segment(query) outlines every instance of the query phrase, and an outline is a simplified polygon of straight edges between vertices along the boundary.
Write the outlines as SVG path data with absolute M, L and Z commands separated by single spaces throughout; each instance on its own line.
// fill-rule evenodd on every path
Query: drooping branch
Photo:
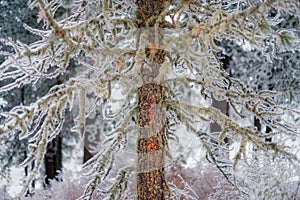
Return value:
M 275 91 L 270 91 L 264 90 L 257 92 L 246 88 L 244 84 L 237 80 L 228 76 L 225 72 L 219 69 L 215 69 L 216 77 L 203 77 L 203 80 L 195 79 L 187 77 L 179 78 L 172 80 L 167 80 L 168 82 L 173 81 L 178 84 L 183 83 L 193 83 L 198 85 L 202 87 L 208 93 L 218 94 L 215 96 L 223 100 L 227 100 L 231 105 L 239 116 L 243 117 L 244 113 L 250 112 L 271 128 L 280 131 L 285 132 L 291 135 L 296 135 L 296 130 L 292 128 L 289 124 L 278 120 L 278 118 L 283 113 L 287 111 L 293 112 L 299 114 L 299 112 L 288 108 L 277 105 L 272 97 L 277 94 Z M 239 112 L 236 107 L 242 107 L 243 113 Z
M 85 175 L 91 177 L 93 177 L 92 178 L 86 187 L 84 193 L 80 198 L 81 199 L 92 199 L 94 192 L 96 188 L 102 181 L 106 179 L 106 178 L 110 173 L 111 169 L 112 169 L 115 158 L 115 154 L 119 151 L 122 146 L 122 145 L 126 145 L 126 141 L 125 139 L 126 135 L 122 133 L 116 133 L 116 135 L 114 135 L 106 142 L 110 144 L 107 148 L 93 156 L 93 157 L 84 164 L 84 169 L 89 170 Z M 113 187 L 112 186 L 110 193 L 112 193 L 115 188 Z M 126 189 L 125 187 L 124 190 Z
M 244 160 L 246 157 L 246 143 L 253 143 L 257 147 L 265 150 L 269 149 L 273 150 L 276 155 L 278 153 L 284 155 L 293 160 L 298 160 L 291 152 L 286 151 L 285 146 L 270 142 L 266 142 L 265 138 L 269 137 L 269 135 L 261 134 L 255 127 L 249 126 L 244 127 L 235 122 L 226 115 L 219 110 L 215 108 L 211 107 L 198 107 L 184 102 L 176 101 L 165 101 L 165 106 L 167 107 L 174 108 L 178 111 L 180 111 L 182 115 L 186 115 L 186 113 L 191 113 L 196 116 L 200 119 L 210 119 L 210 122 L 217 122 L 225 132 L 220 135 L 220 139 L 219 143 L 222 143 L 222 138 L 224 138 L 226 134 L 231 135 L 239 135 L 243 138 L 240 146 L 239 150 L 235 156 L 234 161 L 234 169 L 242 154 L 244 155 Z M 288 127 L 279 131 L 283 131 L 289 135 L 290 130 Z M 277 134 L 275 127 L 271 134 Z

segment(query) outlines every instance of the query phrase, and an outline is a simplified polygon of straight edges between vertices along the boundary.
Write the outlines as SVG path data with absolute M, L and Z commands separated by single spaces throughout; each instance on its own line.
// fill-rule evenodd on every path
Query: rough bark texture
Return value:
M 138 88 L 137 95 L 138 104 L 137 125 L 139 128 L 137 143 L 137 197 L 138 200 L 161 200 L 167 198 L 169 192 L 165 175 L 165 162 L 166 146 L 167 144 L 165 134 L 165 113 L 162 104 L 165 98 L 165 89 L 163 85 L 154 81 L 155 78 L 158 77 L 161 65 L 164 61 L 165 51 L 158 48 L 159 44 L 156 42 L 161 40 L 161 38 L 154 38 L 159 35 L 160 30 L 156 28 L 154 31 L 159 34 L 154 34 L 149 31 L 155 24 L 155 17 L 158 17 L 164 9 L 165 1 L 161 0 L 151 1 L 141 0 L 137 0 L 136 3 L 138 7 L 137 16 L 138 22 L 138 28 L 140 28 L 140 33 L 148 29 L 148 35 L 147 42 L 152 45 L 141 50 L 145 52 L 145 62 L 141 64 L 140 73 L 143 80 L 143 85 Z M 153 21 L 147 19 L 153 17 Z
M 162 102 L 164 98 L 164 88 L 158 84 L 146 84 L 139 88 L 138 92 L 139 96 L 138 103 L 139 109 L 138 118 L 139 131 L 137 145 L 138 160 L 137 189 L 137 195 L 139 200 L 154 199 L 161 200 L 159 199 L 164 199 L 168 192 L 165 174 L 165 152 L 166 148 L 165 127 L 165 115 L 162 106 Z
M 140 21 L 138 25 L 140 27 L 150 27 L 154 25 L 156 21 L 157 20 L 153 20 L 150 22 L 146 23 L 146 22 L 150 17 L 154 17 L 154 19 L 160 15 L 164 10 L 164 7 L 167 1 L 165 0 L 137 0 L 136 3 L 138 7 L 137 15 L 137 19 L 141 20 Z

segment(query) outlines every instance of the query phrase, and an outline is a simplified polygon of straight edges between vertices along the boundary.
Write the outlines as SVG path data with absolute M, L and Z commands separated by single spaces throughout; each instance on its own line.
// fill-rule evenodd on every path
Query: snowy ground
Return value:
M 7 192 L 10 196 L 11 197 L 6 197 L 3 199 L 0 196 L 0 200 L 11 200 L 9 199 L 14 198 L 22 191 L 22 183 L 24 176 L 24 168 L 12 167 L 11 172 L 11 179 L 9 180 L 0 180 L 0 187 L 1 189 L 5 187 Z M 68 162 L 63 161 L 63 170 L 68 174 L 73 174 L 76 176 L 77 173 L 80 172 L 82 163 L 82 148 L 83 145 L 78 144 L 75 148 L 73 154 L 79 156 L 75 157 L 71 157 L 71 159 L 67 161 Z M 36 189 L 41 189 L 42 187 L 42 183 L 40 175 L 37 179 L 35 186 Z

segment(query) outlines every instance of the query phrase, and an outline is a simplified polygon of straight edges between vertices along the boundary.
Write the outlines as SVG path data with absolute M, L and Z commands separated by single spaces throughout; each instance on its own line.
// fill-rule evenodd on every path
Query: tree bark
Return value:
M 141 63 L 139 74 L 143 80 L 142 86 L 137 89 L 138 110 L 137 119 L 137 125 L 139 129 L 137 143 L 137 200 L 161 200 L 167 198 L 169 191 L 166 181 L 165 172 L 165 163 L 166 147 L 167 143 L 165 135 L 165 113 L 162 104 L 165 98 L 165 92 L 166 90 L 163 84 L 154 81 L 156 77 L 158 77 L 160 68 L 165 59 L 165 51 L 158 48 L 159 46 L 158 42 L 163 38 L 154 38 L 158 35 L 163 36 L 160 33 L 159 27 L 153 28 L 156 20 L 150 21 L 146 21 L 151 17 L 155 18 L 160 15 L 164 10 L 165 2 L 164 0 L 153 0 L 149 1 L 143 0 L 137 0 L 136 3 L 138 7 L 137 13 L 138 25 L 139 31 L 147 34 L 147 44 L 152 45 L 139 50 L 144 52 L 145 57 L 144 58 L 145 62 Z M 148 30 L 156 31 L 157 35 Z
M 137 168 L 138 172 L 137 177 L 137 199 L 142 200 L 154 199 L 159 200 L 164 199 L 168 192 L 165 174 L 165 154 L 166 148 L 165 125 L 165 115 L 162 106 L 162 102 L 165 96 L 163 86 L 158 84 L 145 84 L 138 89 L 138 118 L 137 120 L 139 128 L 138 138 L 137 142 L 138 164 Z
M 47 146 L 47 151 L 45 155 L 44 161 L 45 165 L 45 171 L 46 175 L 45 180 L 45 185 L 43 186 L 47 187 L 51 184 L 50 180 L 54 180 L 60 181 L 59 174 L 62 169 L 62 137 L 60 136 L 58 136 L 52 140 Z

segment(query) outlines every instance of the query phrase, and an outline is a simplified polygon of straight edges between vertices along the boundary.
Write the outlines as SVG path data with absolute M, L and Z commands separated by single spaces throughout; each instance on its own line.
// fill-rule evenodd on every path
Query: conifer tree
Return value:
M 107 134 L 99 152 L 83 165 L 90 180 L 85 189 L 82 199 L 92 199 L 93 195 L 101 195 L 115 200 L 125 196 L 131 177 L 135 175 L 136 193 L 135 198 L 140 200 L 149 199 L 175 199 L 179 194 L 187 197 L 191 194 L 167 182 L 168 162 L 173 150 L 168 144 L 179 134 L 174 130 L 181 126 L 186 128 L 186 138 L 191 134 L 197 135 L 199 144 L 205 149 L 206 157 L 223 175 L 225 180 L 242 196 L 251 195 L 251 184 L 255 175 L 247 179 L 239 172 L 247 172 L 260 167 L 257 161 L 262 152 L 275 158 L 289 166 L 293 166 L 294 171 L 299 170 L 299 161 L 295 152 L 298 147 L 284 141 L 295 140 L 299 137 L 298 130 L 282 116 L 287 115 L 298 117 L 299 111 L 276 100 L 276 90 L 252 90 L 241 80 L 232 77 L 224 70 L 222 60 L 227 51 L 226 42 L 232 42 L 246 49 L 245 44 L 262 51 L 270 60 L 278 59 L 286 49 L 299 53 L 299 29 L 279 28 L 280 21 L 292 16 L 299 21 L 299 3 L 295 1 L 276 0 L 202 1 L 141 0 L 65 1 L 32 0 L 28 2 L 29 8 L 39 8 L 38 19 L 44 23 L 43 30 L 24 25 L 26 29 L 39 36 L 40 40 L 28 45 L 21 42 L 6 40 L 15 50 L 0 66 L 1 93 L 25 85 L 33 85 L 42 78 L 54 79 L 69 70 L 68 66 L 71 60 L 76 61 L 79 72 L 66 82 L 51 88 L 48 94 L 29 105 L 17 106 L 7 113 L 2 113 L 3 121 L 0 127 L 0 135 L 18 131 L 20 138 L 30 138 L 29 149 L 31 153 L 21 166 L 35 162 L 35 167 L 24 185 L 25 191 L 39 170 L 48 144 L 59 135 L 64 124 L 66 110 L 74 111 L 77 116 L 73 130 L 84 137 L 86 125 L 86 120 L 90 113 L 100 108 L 106 118 L 116 121 L 115 128 Z M 136 163 L 116 170 L 114 164 L 118 155 L 127 147 L 132 134 L 136 134 Z M 120 87 L 123 98 L 121 108 L 110 114 L 106 110 L 112 103 Z M 211 105 L 212 99 L 227 101 L 231 112 L 228 116 Z M 268 133 L 258 130 L 255 126 L 244 124 L 254 116 L 273 131 Z M 266 184 L 263 192 L 256 195 L 266 198 L 279 194 Z M 209 123 L 217 123 L 222 131 L 212 132 L 206 128 Z M 57 18 L 56 13 L 62 6 L 65 10 L 64 17 Z M 86 101 L 92 95 L 96 101 L 91 105 Z M 264 162 L 273 162 L 270 158 L 264 157 Z M 230 145 L 235 145 L 235 151 L 231 150 Z M 249 153 L 249 145 L 254 149 Z M 275 180 L 271 179 L 274 185 L 278 184 Z M 272 137 L 272 142 L 265 140 Z M 271 14 L 275 10 L 277 15 Z

